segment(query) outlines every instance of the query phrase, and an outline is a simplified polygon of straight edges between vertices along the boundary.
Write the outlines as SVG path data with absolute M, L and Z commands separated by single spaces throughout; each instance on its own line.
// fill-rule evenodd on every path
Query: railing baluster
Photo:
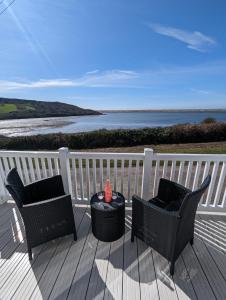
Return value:
M 204 180 L 208 174 L 210 167 L 210 161 L 206 161 L 205 164 L 204 170 L 202 178 L 202 181 L 204 181 Z M 204 197 L 205 199 L 205 193 L 201 198 L 200 203 L 199 201 L 199 205 L 201 205 L 205 202 Z
M 1 189 L 0 193 L 3 194 L 1 198 L 2 198 L 3 201 L 4 199 L 4 195 L 7 196 L 9 195 L 7 190 L 6 189 L 4 184 L 5 180 L 5 175 L 3 167 L 3 162 L 1 158 L 0 159 L 0 173 L 2 185 L 2 191 Z
M 103 186 L 104 188 L 103 181 L 103 161 L 101 158 L 99 161 L 99 167 L 100 181 L 100 190 L 103 191 Z
M 93 166 L 93 193 L 96 193 L 97 182 L 96 177 L 96 160 L 94 159 L 92 160 Z
M 193 185 L 192 189 L 195 190 L 197 188 L 198 184 L 199 177 L 201 168 L 201 162 L 199 161 L 197 161 L 195 173 L 193 184 Z
M 178 176 L 178 181 L 177 179 L 178 183 L 180 183 L 181 184 L 183 179 L 184 167 L 185 162 L 183 161 L 181 161 L 180 164 Z
M 77 183 L 77 178 L 75 158 L 72 158 L 72 186 L 74 186 L 74 189 L 72 189 L 74 192 L 74 196 L 76 201 L 78 198 Z
M 89 159 L 87 159 L 85 160 L 86 164 L 86 177 L 87 193 L 87 198 L 89 202 L 90 199 L 90 170 L 89 163 Z
M 12 157 L 9 157 L 9 163 L 10 169 L 14 168 L 15 166 L 14 162 Z
M 219 179 L 216 192 L 214 200 L 213 205 L 214 206 L 218 205 L 220 200 L 220 196 L 222 192 L 222 189 L 224 184 L 226 172 L 226 162 L 223 162 L 223 163 Z
M 128 171 L 128 197 L 127 198 L 128 202 L 130 202 L 130 198 L 131 188 L 131 172 L 132 160 L 129 160 Z
M 79 178 L 80 188 L 81 200 L 84 200 L 84 194 L 83 179 L 83 171 L 82 160 L 83 159 L 79 158 Z
M 221 206 L 222 208 L 226 208 L 226 188 L 225 188 L 223 196 L 222 205 Z
M 124 177 L 124 160 L 121 160 L 121 192 L 123 195 L 123 191 Z
M 49 175 L 50 177 L 54 175 L 53 174 L 52 162 L 51 158 L 47 158 L 48 165 Z
M 16 168 L 21 178 L 23 178 L 23 176 L 21 166 L 20 158 L 17 156 L 15 158 Z
M 42 176 L 42 177 L 46 178 L 47 177 L 47 173 L 46 166 L 45 158 L 42 157 L 41 160 Z
M 60 174 L 59 169 L 59 165 L 58 158 L 54 158 L 54 166 L 55 174 L 58 175 Z
M 164 178 L 166 178 L 167 174 L 168 164 L 168 160 L 165 160 L 163 165 L 163 169 L 162 176 Z
M 4 166 L 5 172 L 8 173 L 10 169 L 8 163 L 7 157 L 2 157 L 3 162 Z
M 41 180 L 42 177 L 41 174 L 39 162 L 39 158 L 35 157 L 35 167 L 38 180 Z
M 28 184 L 30 182 L 28 172 L 26 161 L 26 158 L 25 157 L 21 157 L 23 172 L 25 180 L 25 184 Z
M 194 161 L 189 161 L 188 166 L 186 178 L 185 183 L 185 185 L 188 189 L 189 187 L 190 181 L 192 172 L 193 162 Z
M 170 180 L 173 181 L 174 181 L 175 174 L 176 168 L 176 161 L 173 160 L 172 162 L 171 169 Z
M 32 182 L 36 181 L 35 180 L 34 168 L 33 163 L 33 159 L 30 157 L 28 157 L 28 164 L 30 172 Z
M 138 188 L 139 174 L 139 160 L 136 160 L 135 174 L 134 187 L 134 194 L 138 194 Z
M 208 189 L 207 197 L 206 201 L 206 205 L 208 206 L 210 205 L 214 207 L 211 203 L 212 197 L 212 195 L 216 179 L 218 170 L 219 162 L 214 162 L 214 166 L 213 168 L 211 180 L 210 185 Z
M 160 163 L 158 159 L 156 162 L 155 168 L 154 183 L 154 187 L 153 192 L 154 190 L 154 197 L 157 193 L 159 180 L 159 165 Z
M 118 160 L 114 159 L 114 167 L 113 182 L 113 187 L 116 192 L 117 190 L 117 161 Z
M 110 159 L 107 159 L 107 179 L 111 180 L 110 179 Z

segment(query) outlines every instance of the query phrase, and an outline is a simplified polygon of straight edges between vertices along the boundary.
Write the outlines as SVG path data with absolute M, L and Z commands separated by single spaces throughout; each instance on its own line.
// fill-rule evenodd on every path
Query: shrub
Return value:
M 207 118 L 206 118 L 200 122 L 202 123 L 200 124 L 209 124 L 216 123 L 217 122 L 215 118 L 209 117 Z
M 226 141 L 226 123 L 217 123 L 201 124 L 193 125 L 189 124 L 183 125 L 178 125 L 167 127 L 146 128 L 140 129 L 134 129 L 108 130 L 104 129 L 90 132 L 85 132 L 70 134 L 64 134 L 60 133 L 43 135 L 12 137 L 6 137 L 0 136 L 0 149 L 23 150 L 56 150 L 61 147 L 68 147 L 71 149 L 88 149 L 114 147 L 125 147 L 149 144 L 166 144 L 189 143 L 207 142 L 222 141 Z

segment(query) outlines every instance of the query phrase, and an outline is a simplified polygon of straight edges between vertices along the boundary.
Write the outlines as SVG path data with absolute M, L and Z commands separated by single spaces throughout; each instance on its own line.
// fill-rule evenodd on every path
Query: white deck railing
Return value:
M 80 201 L 82 200 L 87 201 L 95 191 L 102 190 L 106 179 L 110 178 L 113 189 L 118 191 L 124 194 L 129 203 L 133 194 L 135 193 L 146 199 L 151 198 L 157 191 L 159 180 L 162 177 L 178 182 L 191 189 L 196 189 L 206 176 L 210 173 L 212 177 L 211 183 L 209 189 L 203 197 L 199 206 L 199 211 L 226 212 L 226 155 L 186 154 L 164 154 L 154 153 L 152 149 L 145 149 L 144 153 L 107 153 L 85 152 L 69 152 L 67 148 L 62 148 L 55 152 L 12 151 L 0 151 L 0 197 L 2 202 L 10 198 L 4 186 L 5 175 L 11 167 L 16 167 L 25 184 L 57 174 L 61 174 L 64 182 L 65 190 L 71 194 L 74 199 Z

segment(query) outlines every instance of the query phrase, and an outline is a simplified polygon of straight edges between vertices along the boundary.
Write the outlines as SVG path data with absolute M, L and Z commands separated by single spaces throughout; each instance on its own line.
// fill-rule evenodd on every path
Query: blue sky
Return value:
M 202 0 L 196 1 L 136 0 L 57 0 L 53 1 L 47 0 L 32 1 L 26 0 L 16 0 L 8 9 L 1 13 L 12 0 L 0 0 L 0 96 L 42 100 L 60 101 L 94 109 L 191 108 L 226 108 L 226 0 Z

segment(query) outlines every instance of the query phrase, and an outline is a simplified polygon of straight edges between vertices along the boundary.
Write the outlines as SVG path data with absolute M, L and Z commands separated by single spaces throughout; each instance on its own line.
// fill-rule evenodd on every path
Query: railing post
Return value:
M 60 173 L 62 177 L 64 187 L 66 195 L 67 194 L 71 193 L 71 185 L 70 170 L 69 161 L 68 157 L 69 151 L 67 147 L 63 147 L 59 149 L 59 153 L 60 167 Z
M 144 150 L 144 158 L 143 169 L 142 182 L 141 197 L 146 200 L 150 199 L 150 181 L 152 168 L 153 150 L 154 149 L 146 148 Z

